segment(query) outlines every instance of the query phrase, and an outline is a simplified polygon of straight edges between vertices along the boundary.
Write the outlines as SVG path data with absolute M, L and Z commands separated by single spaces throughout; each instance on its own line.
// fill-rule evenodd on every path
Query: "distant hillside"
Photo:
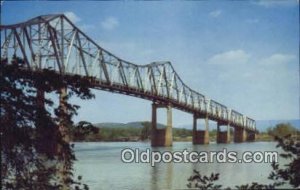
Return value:
M 151 124 L 148 120 L 145 126 L 142 124 L 146 121 L 135 121 L 137 122 L 121 123 L 112 123 L 114 122 L 97 123 L 93 125 L 101 129 L 95 133 L 91 133 L 83 135 L 80 135 L 80 133 L 76 133 L 76 130 L 73 130 L 72 141 L 129 141 L 148 140 L 151 135 Z M 173 131 L 173 136 L 175 141 L 191 141 L 192 135 L 192 128 L 191 124 L 188 125 L 174 126 Z M 300 120 L 258 120 L 257 123 L 257 127 L 260 132 L 266 131 L 268 127 L 273 127 L 280 123 L 289 123 L 300 130 Z M 210 125 L 210 135 L 214 140 L 216 137 L 216 127 L 214 126 L 217 124 L 213 121 Z M 261 140 L 272 140 L 271 136 L 262 136 Z M 158 124 L 158 128 L 164 128 L 165 126 L 161 124 Z
M 280 123 L 289 123 L 296 128 L 300 130 L 300 120 L 295 120 L 297 119 L 293 120 L 257 120 L 256 123 L 257 129 L 262 132 L 266 131 L 268 127 L 273 127 Z M 98 123 L 94 124 L 96 127 L 101 128 L 143 128 L 143 127 L 142 123 L 145 121 L 135 121 L 137 122 L 121 123 Z M 180 128 L 189 129 L 191 130 L 192 128 L 191 124 L 186 124 L 188 125 L 182 125 L 174 127 L 176 128 Z M 164 125 L 159 123 L 157 124 L 158 128 L 164 128 Z
M 110 122 L 112 123 L 106 122 L 108 123 L 94 123 L 93 125 L 96 127 L 101 128 L 105 127 L 106 128 L 115 128 L 124 127 L 127 125 L 123 123 L 116 123 Z
M 256 120 L 256 125 L 257 129 L 261 132 L 265 132 L 269 127 L 273 127 L 280 123 L 289 123 L 296 128 L 300 130 L 300 120 L 295 119 L 293 120 Z M 190 124 L 186 124 L 184 125 L 180 125 L 178 128 L 192 129 L 192 125 Z M 212 126 L 217 124 L 211 124 Z
M 267 128 L 276 126 L 277 124 L 282 123 L 289 123 L 294 127 L 300 130 L 300 120 L 296 120 L 296 119 L 294 120 L 257 120 L 256 122 L 256 126 L 259 131 L 263 131 L 262 132 L 267 130 Z
M 92 124 L 96 127 L 101 128 L 142 128 L 144 127 L 142 123 L 146 121 L 135 121 L 137 122 L 121 123 L 100 123 Z M 164 125 L 159 123 L 157 125 L 158 128 L 164 128 Z
M 149 141 L 151 134 L 151 122 L 147 121 L 148 122 L 138 121 L 137 122 L 123 123 L 98 123 L 92 124 L 100 129 L 98 130 L 94 130 L 87 133 L 82 133 L 82 128 L 73 128 L 71 136 L 72 141 L 87 141 L 85 142 L 93 141 L 91 142 L 100 141 L 111 141 L 115 142 L 124 141 Z M 173 128 L 173 132 L 174 141 L 191 141 L 192 130 Z M 164 128 L 164 125 L 158 123 L 158 128 Z

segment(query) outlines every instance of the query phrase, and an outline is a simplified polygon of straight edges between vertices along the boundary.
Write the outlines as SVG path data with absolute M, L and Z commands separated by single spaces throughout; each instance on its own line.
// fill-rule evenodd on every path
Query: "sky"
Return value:
M 116 1 L 112 2 L 98 1 L 1 1 L 1 24 L 11 24 L 21 22 L 40 15 L 62 13 L 68 17 L 82 30 L 102 47 L 123 59 L 138 64 L 147 64 L 154 61 L 171 61 L 175 69 L 185 83 L 193 89 L 215 100 L 256 120 L 299 119 L 300 94 L 299 77 L 299 1 L 295 0 L 286 1 L 177 1 L 155 2 Z M 94 100 L 80 100 L 74 97 L 71 101 L 81 106 L 75 121 L 86 120 L 94 123 L 107 122 L 123 122 L 151 120 L 151 102 L 133 97 L 106 92 L 93 90 L 96 96 Z M 173 122 L 175 126 L 192 124 L 192 115 L 173 109 Z M 158 122 L 165 123 L 165 109 L 159 110 Z

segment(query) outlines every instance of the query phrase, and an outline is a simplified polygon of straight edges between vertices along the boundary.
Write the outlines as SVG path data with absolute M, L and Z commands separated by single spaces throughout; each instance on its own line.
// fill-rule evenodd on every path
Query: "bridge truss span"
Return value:
M 184 111 L 208 118 L 212 120 L 237 127 L 244 128 L 251 131 L 256 131 L 255 122 L 254 120 L 213 100 L 210 99 L 188 87 L 182 80 L 170 62 L 155 62 L 145 65 L 139 65 L 123 60 L 104 49 L 73 24 L 64 14 L 55 14 L 53 15 L 45 15 L 34 18 L 22 23 L 10 25 L 1 25 L 1 59 L 8 59 L 8 64 L 14 56 L 22 57 L 25 63 L 25 67 L 33 71 L 45 69 L 50 69 L 62 74 L 87 76 L 93 78 L 94 88 L 121 93 L 146 99 L 172 106 Z

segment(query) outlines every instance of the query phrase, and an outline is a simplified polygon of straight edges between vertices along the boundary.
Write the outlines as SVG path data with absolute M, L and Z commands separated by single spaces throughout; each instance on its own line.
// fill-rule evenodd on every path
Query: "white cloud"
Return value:
M 76 23 L 82 20 L 81 19 L 81 18 L 77 16 L 74 12 L 65 12 L 64 15 L 72 21 L 70 22 Z
M 222 11 L 220 10 L 213 10 L 215 11 L 211 11 L 209 14 L 209 16 L 216 18 L 217 17 L 221 15 Z
M 119 21 L 115 18 L 113 17 L 109 17 L 107 18 L 103 21 L 101 23 L 102 28 L 106 29 L 107 30 L 111 30 L 115 28 L 119 25 Z
M 268 57 L 261 60 L 260 63 L 266 65 L 273 65 L 284 64 L 289 63 L 289 62 L 294 60 L 297 57 L 294 55 L 288 54 L 284 54 L 276 53 L 278 54 L 274 54 Z
M 225 60 L 222 63 L 228 62 L 228 60 L 240 60 L 246 62 L 245 64 L 206 65 L 205 71 L 201 72 L 204 79 L 204 87 L 201 87 L 201 91 L 205 87 L 209 89 L 202 92 L 211 96 L 217 95 L 215 99 L 226 105 L 237 109 L 243 113 L 248 114 L 256 119 L 290 119 L 297 116 L 299 108 L 295 105 L 299 104 L 297 95 L 295 97 L 299 90 L 298 55 L 290 53 L 278 53 L 265 56 L 261 58 L 253 51 L 250 55 L 241 50 L 234 50 L 212 56 L 210 60 L 211 63 L 220 63 L 219 61 Z M 284 112 L 273 111 L 278 108 L 283 108 Z M 205 83 L 208 84 L 212 83 L 217 85 L 211 85 L 205 86 Z M 231 91 L 235 91 L 235 93 L 226 93 Z
M 208 63 L 211 64 L 242 64 L 247 63 L 250 57 L 250 55 L 244 51 L 242 50 L 232 50 L 230 51 L 225 52 L 218 54 L 217 54 L 208 59 Z

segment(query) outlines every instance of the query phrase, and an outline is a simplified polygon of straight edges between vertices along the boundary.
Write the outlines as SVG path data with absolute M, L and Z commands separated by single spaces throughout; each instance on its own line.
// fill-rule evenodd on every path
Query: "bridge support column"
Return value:
M 228 123 L 227 127 L 227 131 L 220 131 L 220 126 L 222 126 L 222 124 L 221 123 L 217 123 L 217 140 L 216 138 L 217 143 L 229 143 L 230 141 L 230 126 Z
M 230 124 L 228 124 L 227 127 L 227 143 L 230 143 L 231 141 L 230 127 Z
M 151 146 L 155 147 L 158 146 L 172 146 L 173 137 L 172 134 L 172 110 L 171 105 L 165 105 L 153 103 L 152 106 L 152 120 L 151 139 Z M 167 124 L 165 129 L 158 129 L 157 126 L 157 109 L 159 108 L 166 108 L 167 110 Z
M 251 142 L 255 141 L 256 137 L 256 132 L 248 131 L 247 135 L 247 139 L 246 140 L 250 142 Z
M 244 142 L 246 140 L 247 136 L 247 131 L 243 128 L 235 127 L 234 134 L 234 142 L 241 143 L 239 142 Z
M 197 119 L 202 117 L 199 117 L 195 115 L 193 117 L 193 144 L 209 144 L 209 122 L 207 117 L 203 118 L 205 119 L 205 130 L 197 130 Z

